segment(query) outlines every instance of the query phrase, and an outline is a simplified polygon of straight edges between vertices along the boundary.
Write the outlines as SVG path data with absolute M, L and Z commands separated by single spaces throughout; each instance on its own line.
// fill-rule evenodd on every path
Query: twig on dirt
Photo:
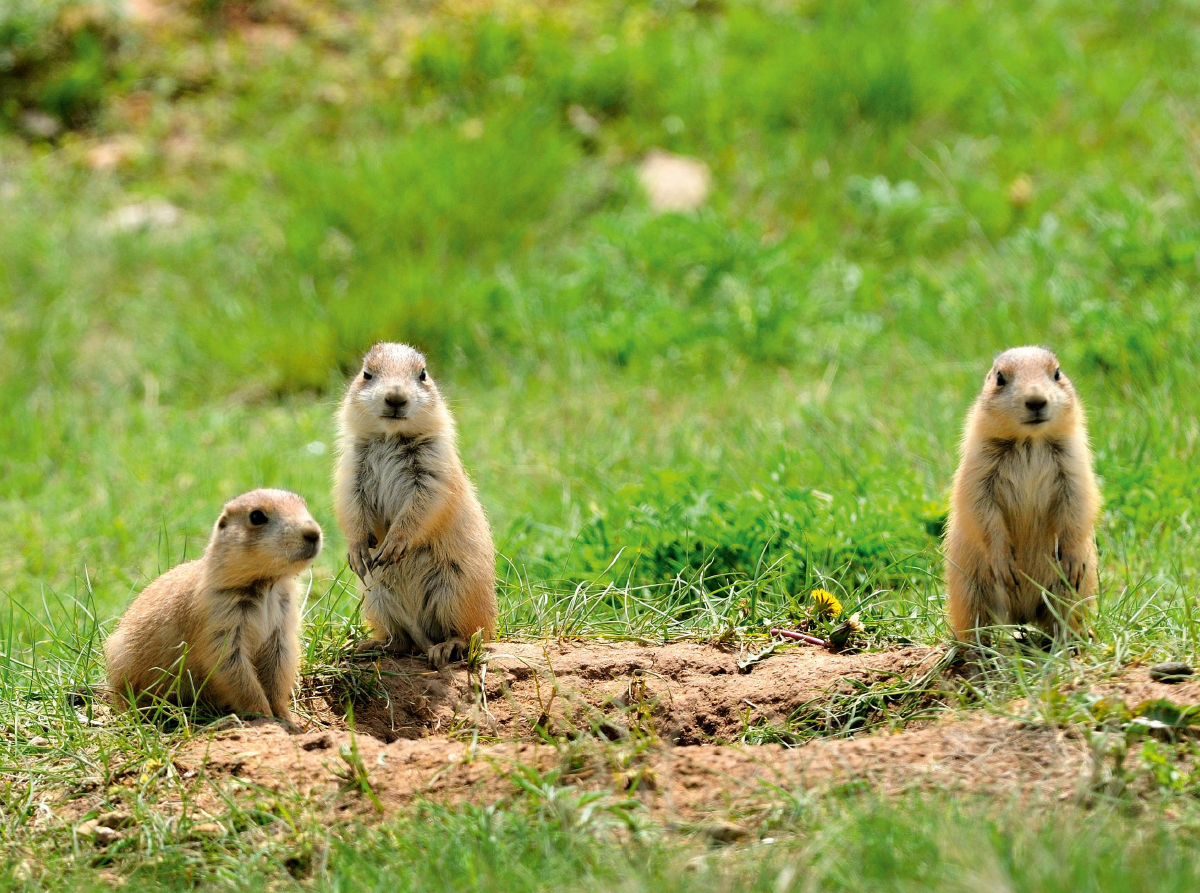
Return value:
M 770 634 L 816 646 L 828 648 L 832 647 L 829 642 L 821 638 L 802 633 L 776 628 L 771 628 Z

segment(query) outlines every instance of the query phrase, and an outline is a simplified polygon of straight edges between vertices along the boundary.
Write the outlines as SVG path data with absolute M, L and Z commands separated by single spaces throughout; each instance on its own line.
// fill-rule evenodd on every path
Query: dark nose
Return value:
M 321 532 L 318 530 L 308 530 L 303 535 L 306 542 L 310 544 L 316 544 L 320 542 L 321 538 Z
M 408 401 L 406 397 L 396 394 L 390 394 L 385 397 L 385 403 L 390 407 L 394 409 L 402 409 L 406 406 Z
M 1026 398 L 1025 405 L 1031 412 L 1038 413 L 1046 407 L 1048 401 L 1044 398 L 1039 397 L 1037 398 Z

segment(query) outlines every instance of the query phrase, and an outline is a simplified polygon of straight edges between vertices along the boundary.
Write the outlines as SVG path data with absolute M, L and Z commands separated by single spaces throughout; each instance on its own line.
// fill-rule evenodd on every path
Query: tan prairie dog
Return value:
M 143 705 L 158 699 L 187 705 L 199 700 L 210 706 L 238 714 L 273 717 L 290 724 L 290 700 L 298 669 L 300 608 L 304 593 L 297 575 L 310 565 L 321 549 L 323 533 L 300 496 L 284 490 L 260 489 L 241 495 L 224 505 L 202 557 L 175 567 L 156 579 L 132 602 L 105 644 L 108 681 L 118 706 Z
M 339 413 L 339 461 L 335 472 L 334 493 L 338 519 L 348 541 L 350 566 L 365 584 L 364 614 L 375 636 L 359 644 L 359 651 L 383 649 L 400 653 L 420 651 L 439 669 L 466 651 L 469 638 L 478 631 L 486 641 L 494 635 L 497 613 L 494 548 L 486 517 L 457 453 L 454 422 L 419 352 L 405 344 L 379 343 L 366 354 L 361 370 L 349 385 Z
M 1002 352 L 996 359 L 968 416 L 954 486 L 945 545 L 948 618 L 956 636 L 965 640 L 973 630 L 993 625 L 1030 624 L 1052 634 L 1062 632 L 1062 621 L 1077 632 L 1083 629 L 1086 609 L 1097 591 L 1097 555 L 1094 527 L 1101 499 L 1094 475 L 1083 410 L 1075 390 L 1052 352 L 1039 347 L 1019 347 Z

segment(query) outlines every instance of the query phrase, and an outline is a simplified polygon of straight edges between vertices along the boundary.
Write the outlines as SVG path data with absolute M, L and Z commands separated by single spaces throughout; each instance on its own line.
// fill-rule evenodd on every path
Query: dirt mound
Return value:
M 903 680 L 928 673 L 941 653 L 923 646 L 868 654 L 834 654 L 815 648 L 783 649 L 756 662 L 747 653 L 690 642 L 653 646 L 618 642 L 610 643 L 498 644 L 482 672 L 470 673 L 461 665 L 434 672 L 423 659 L 382 659 L 373 665 L 359 664 L 373 686 L 356 685 L 375 696 L 355 699 L 355 727 L 385 742 L 444 734 L 476 734 L 493 739 L 545 739 L 591 735 L 616 740 L 631 736 L 653 737 L 680 745 L 739 740 L 748 727 L 779 724 L 809 707 L 813 722 L 822 722 L 817 702 L 892 680 Z M 333 725 L 343 725 L 332 717 L 347 692 L 334 685 L 323 693 L 324 704 L 310 704 Z
M 597 791 L 670 822 L 692 822 L 737 836 L 729 816 L 749 823 L 795 793 L 861 783 L 885 793 L 909 789 L 952 790 L 998 797 L 1065 798 L 1088 795 L 1104 774 L 1083 735 L 1070 727 L 1021 721 L 980 711 L 889 723 L 888 706 L 903 695 L 932 697 L 930 682 L 944 671 L 939 650 L 915 647 L 860 655 L 836 655 L 817 649 L 783 650 L 752 663 L 736 650 L 684 642 L 655 647 L 630 643 L 502 644 L 495 646 L 485 668 L 470 673 L 461 666 L 433 672 L 422 661 L 388 659 L 357 664 L 340 677 L 331 677 L 300 700 L 311 709 L 310 729 L 296 736 L 270 722 L 196 737 L 179 747 L 172 764 L 181 779 L 194 779 L 190 800 L 200 811 L 218 815 L 232 796 L 297 795 L 335 815 L 388 813 L 422 798 L 451 803 L 493 803 L 511 796 L 557 797 L 562 792 Z M 1200 703 L 1200 683 L 1170 686 L 1148 681 L 1145 669 L 1133 669 L 1088 686 L 1089 694 L 1135 703 L 1162 698 L 1179 703 Z M 772 740 L 752 733 L 765 727 L 795 728 L 797 717 L 827 722 L 839 737 L 817 738 L 797 747 L 745 742 Z M 347 689 L 356 693 L 357 732 L 352 733 L 333 705 Z M 874 710 L 870 733 L 847 738 L 846 713 Z
M 448 803 L 491 803 L 530 789 L 531 780 L 543 797 L 564 786 L 638 800 L 651 814 L 696 822 L 718 813 L 751 814 L 789 794 L 863 781 L 887 793 L 907 789 L 951 789 L 1002 796 L 1069 796 L 1084 789 L 1092 772 L 1087 745 L 1059 731 L 990 716 L 937 725 L 908 733 L 823 741 L 790 750 L 779 745 L 654 747 L 641 750 L 610 745 L 577 747 L 523 742 L 484 746 L 438 738 L 384 742 L 362 735 L 354 742 L 373 795 L 386 813 L 422 798 Z M 336 811 L 369 813 L 376 807 L 347 776 L 347 732 L 329 731 L 292 736 L 275 725 L 225 733 L 186 750 L 176 760 L 176 769 L 218 779 L 234 776 L 252 788 L 299 795 L 336 804 Z

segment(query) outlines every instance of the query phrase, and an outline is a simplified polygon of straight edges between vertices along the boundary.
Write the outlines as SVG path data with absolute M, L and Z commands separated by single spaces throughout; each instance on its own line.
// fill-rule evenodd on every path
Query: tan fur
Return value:
M 213 707 L 242 715 L 272 716 L 290 723 L 290 699 L 299 661 L 298 633 L 303 589 L 297 575 L 309 566 L 321 549 L 321 531 L 302 498 L 288 491 L 261 489 L 241 495 L 224 506 L 202 557 L 178 566 L 157 578 L 134 600 L 105 644 L 108 680 L 119 708 L 160 699 L 187 705 L 199 700 Z
M 339 415 L 339 461 L 335 472 L 334 495 L 339 522 L 348 540 L 350 565 L 364 582 L 364 613 L 376 637 L 360 644 L 360 650 L 387 649 L 404 653 L 417 648 L 438 668 L 465 651 L 470 637 L 480 631 L 485 641 L 494 635 L 497 614 L 494 547 L 486 517 L 458 455 L 453 420 L 427 370 L 424 356 L 406 344 L 380 343 L 365 355 L 362 371 L 350 382 Z
M 1082 407 L 1073 386 L 1050 351 L 1035 346 L 1010 349 L 998 356 L 967 419 L 954 486 L 945 545 L 948 617 L 956 636 L 963 640 L 974 630 L 991 625 L 1032 624 L 1052 633 L 1061 632 L 1060 619 L 1079 632 L 1097 588 L 1097 554 L 1093 529 L 1100 504 Z

